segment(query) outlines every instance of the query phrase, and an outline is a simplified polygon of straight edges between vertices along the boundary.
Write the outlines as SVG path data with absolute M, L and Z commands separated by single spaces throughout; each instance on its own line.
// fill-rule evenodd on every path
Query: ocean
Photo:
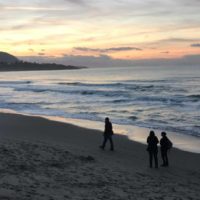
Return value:
M 0 77 L 0 109 L 7 109 L 26 114 L 49 116 L 56 116 L 66 118 L 88 120 L 94 122 L 103 122 L 105 117 L 109 117 L 114 124 L 132 126 L 136 126 L 173 132 L 200 137 L 200 66 L 158 67 L 143 67 L 136 67 L 101 68 L 89 69 L 55 71 L 9 72 L 1 72 Z

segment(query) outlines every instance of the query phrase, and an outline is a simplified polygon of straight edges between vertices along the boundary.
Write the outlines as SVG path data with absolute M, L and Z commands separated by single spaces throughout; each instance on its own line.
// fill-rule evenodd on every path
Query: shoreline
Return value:
M 31 117 L 36 117 L 43 118 L 49 120 L 53 122 L 59 122 L 67 124 L 69 124 L 80 127 L 80 128 L 84 128 L 97 131 L 102 131 L 104 127 L 104 122 L 93 121 L 89 120 L 82 119 L 66 118 L 58 116 L 35 115 L 21 113 L 11 110 L 6 109 L 2 109 L 1 108 L 0 113 L 8 114 L 14 114 Z M 196 136 L 173 132 L 167 132 L 167 134 L 169 138 L 173 143 L 173 148 L 176 148 L 182 151 L 183 151 L 200 154 L 200 138 Z M 146 138 L 148 137 L 149 131 L 152 129 L 142 127 L 127 125 L 123 125 L 113 124 L 114 133 L 124 136 L 126 136 L 129 140 L 134 142 L 138 142 L 141 144 L 146 145 Z M 165 130 L 153 129 L 157 136 L 159 140 L 161 138 L 160 133 Z
M 0 112 L 0 126 L 1 132 L 0 137 L 7 139 L 16 139 L 35 142 L 41 142 L 52 143 L 52 145 L 61 145 L 68 143 L 67 139 L 73 140 L 73 142 L 77 142 L 82 144 L 82 141 L 77 140 L 76 135 L 69 134 L 69 131 L 76 132 L 77 136 L 81 136 L 81 138 L 87 137 L 91 137 L 91 140 L 96 139 L 96 144 L 92 144 L 93 147 L 98 150 L 98 145 L 101 144 L 103 137 L 102 139 L 103 130 L 93 129 L 86 127 L 82 127 L 65 121 L 65 122 L 55 120 L 51 117 L 39 116 L 35 116 L 23 114 L 15 113 L 10 113 Z M 129 139 L 129 136 L 125 134 L 119 134 L 115 132 L 114 136 L 114 140 L 119 140 L 118 143 L 125 143 L 135 145 L 143 148 L 145 155 L 146 153 L 146 143 L 141 142 Z M 179 149 L 173 146 L 173 151 L 178 152 L 184 154 L 192 155 L 200 157 L 200 153 L 191 152 Z M 84 141 L 86 146 L 92 141 Z M 77 148 L 76 144 L 70 143 Z M 56 139 L 58 135 L 58 140 Z M 116 149 L 120 149 L 119 147 Z
M 59 68 L 61 69 L 57 68 L 59 69 L 54 68 L 50 69 L 0 69 L 1 74 L 2 73 L 17 72 L 35 72 L 39 71 L 37 72 L 44 71 L 48 71 L 46 72 L 51 71 L 65 71 L 65 70 L 69 71 L 73 70 L 71 71 L 78 70 L 87 69 L 87 67 L 82 67 L 72 68 L 70 69 L 66 67 L 67 68 Z
M 183 134 L 179 133 L 171 132 L 167 132 L 167 136 L 173 141 L 173 148 L 176 148 L 182 151 L 183 151 L 200 154 L 200 138 L 197 136 Z M 125 136 L 131 141 L 140 143 L 144 145 L 146 145 L 146 140 L 148 136 L 151 129 L 149 128 L 141 127 L 137 126 L 125 125 L 113 124 L 114 133 L 124 136 Z M 38 116 L 52 121 L 63 122 L 69 124 L 69 123 L 82 128 L 92 129 L 95 130 L 102 131 L 104 127 L 104 122 L 93 121 L 89 120 L 81 119 L 76 119 L 60 117 L 48 116 Z M 156 134 L 156 135 L 160 141 L 161 137 L 160 135 L 162 131 L 163 130 L 156 129 L 152 129 Z

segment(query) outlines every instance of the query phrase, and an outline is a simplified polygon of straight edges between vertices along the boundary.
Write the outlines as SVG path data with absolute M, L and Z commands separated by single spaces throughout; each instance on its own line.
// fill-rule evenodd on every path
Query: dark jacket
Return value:
M 152 152 L 157 152 L 158 150 L 157 144 L 159 143 L 158 138 L 155 136 L 148 136 L 147 141 L 148 144 L 147 151 Z
M 105 127 L 104 134 L 105 136 L 109 136 L 113 135 L 112 124 L 111 122 L 107 122 L 106 124 L 105 122 Z
M 168 136 L 165 136 L 161 138 L 160 143 L 161 150 L 165 151 L 166 149 L 166 151 L 172 147 L 172 142 L 166 137 Z

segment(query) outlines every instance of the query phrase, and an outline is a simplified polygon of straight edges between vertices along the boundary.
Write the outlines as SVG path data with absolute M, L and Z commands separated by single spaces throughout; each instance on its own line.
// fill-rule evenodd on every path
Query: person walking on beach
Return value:
M 104 132 L 103 136 L 104 134 L 104 139 L 103 144 L 99 147 L 102 149 L 104 149 L 106 144 L 109 139 L 110 143 L 110 150 L 112 151 L 114 150 L 114 146 L 112 138 L 113 133 L 112 124 L 107 116 L 105 119 L 105 128 Z
M 160 166 L 166 167 L 169 166 L 168 156 L 168 152 L 171 147 L 172 147 L 172 143 L 168 138 L 166 135 L 167 135 L 166 132 L 162 132 L 161 134 L 162 138 L 160 139 L 161 155 L 163 162 L 164 163 Z
M 154 131 L 150 131 L 150 133 L 147 139 L 147 143 L 148 145 L 147 150 L 149 153 L 149 160 L 150 168 L 152 168 L 152 165 L 153 159 L 154 157 L 155 167 L 156 168 L 158 168 L 158 157 L 157 159 L 158 149 L 157 144 L 159 143 L 158 139 L 155 135 Z

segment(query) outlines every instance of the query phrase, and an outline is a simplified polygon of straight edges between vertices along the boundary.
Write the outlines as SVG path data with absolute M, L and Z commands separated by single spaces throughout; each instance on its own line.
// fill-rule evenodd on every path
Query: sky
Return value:
M 99 0 L 58 0 L 54 1 L 44 0 L 0 0 L 0 51 L 7 52 L 24 59 L 43 61 L 54 61 L 73 64 L 73 61 L 83 61 L 84 64 L 94 65 L 101 65 L 100 61 L 110 62 L 114 62 L 147 61 L 164 59 L 177 60 L 188 58 L 192 59 L 196 61 L 200 53 L 200 0 Z

